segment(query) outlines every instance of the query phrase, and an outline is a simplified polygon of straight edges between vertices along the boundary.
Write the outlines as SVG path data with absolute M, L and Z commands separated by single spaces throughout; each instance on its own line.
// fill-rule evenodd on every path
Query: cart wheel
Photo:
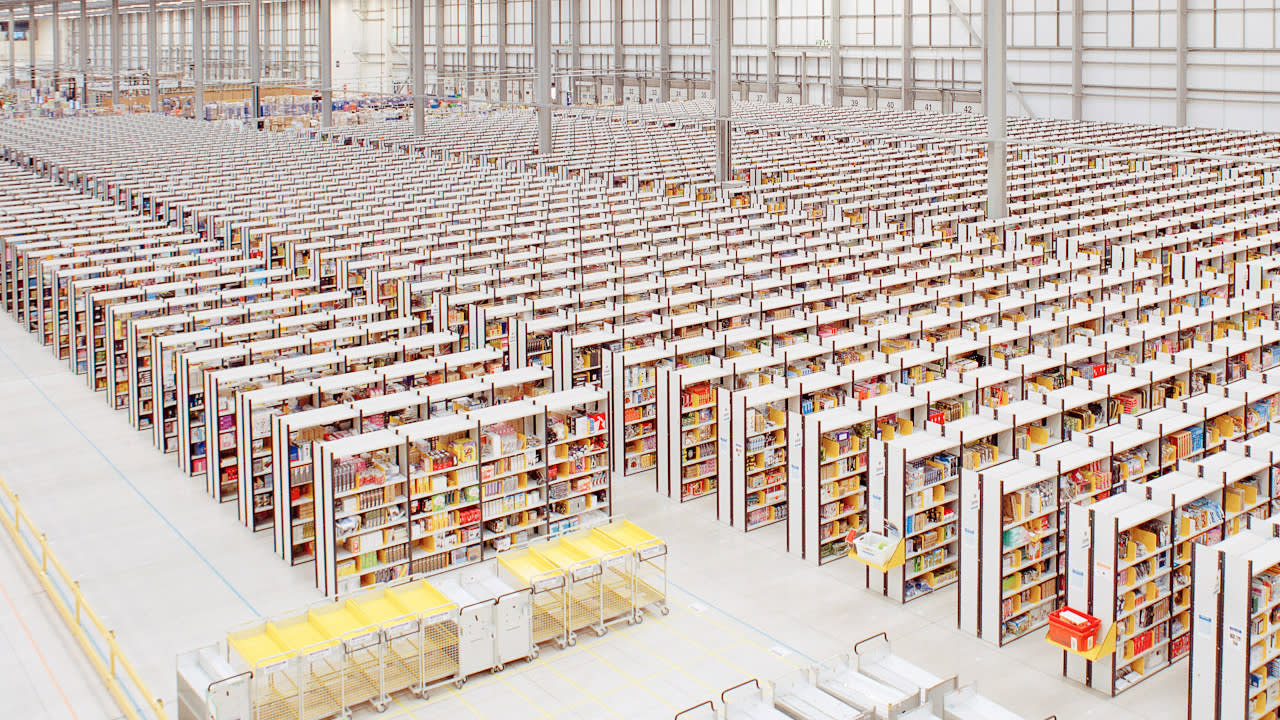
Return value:
M 539 648 L 535 645 L 529 655 L 529 660 L 536 660 L 539 656 Z
M 568 640 L 568 646 L 576 646 L 577 640 L 576 634 L 571 634 Z
M 504 670 L 505 665 L 501 663 L 494 665 L 492 672 L 494 673 L 498 673 Z
M 466 683 L 466 678 L 460 678 L 453 683 L 456 689 L 462 689 Z
M 661 614 L 665 616 L 666 616 L 670 614 L 670 608 L 664 605 L 661 609 Z
M 641 612 L 637 612 L 634 618 L 634 624 L 642 624 L 645 618 L 644 614 L 641 610 Z
M 374 709 L 379 713 L 384 713 L 387 709 L 389 705 L 385 702 L 375 702 L 373 705 Z
M 598 633 L 597 634 L 598 637 L 603 636 L 607 634 L 609 629 L 607 626 L 600 628 Z

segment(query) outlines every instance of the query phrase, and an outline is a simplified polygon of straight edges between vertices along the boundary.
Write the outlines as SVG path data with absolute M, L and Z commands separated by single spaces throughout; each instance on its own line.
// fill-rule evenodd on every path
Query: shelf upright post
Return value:
M 120 77 L 122 44 L 119 5 L 119 0 L 112 0 L 110 17 L 111 31 L 111 70 L 112 104 L 113 108 L 118 108 L 120 100 Z
M 551 84 L 551 9 L 550 0 L 535 0 L 535 19 L 534 56 L 536 71 L 536 83 L 535 102 L 538 120 L 538 152 L 544 156 L 552 151 L 552 138 L 551 115 L 552 111 Z
M 412 119 L 412 132 L 415 137 L 423 136 L 425 129 L 424 115 L 425 111 L 425 89 L 424 0 L 411 0 L 410 15 L 412 92 L 413 96 Z
M 194 119 L 201 120 L 205 119 L 204 108 L 204 28 L 205 14 L 203 0 L 193 0 L 192 25 L 192 41 L 193 63 L 192 67 L 193 83 L 193 94 L 192 111 Z M 301 28 L 302 14 L 300 8 L 299 23 Z
M 1072 3 L 1072 110 L 1071 120 L 1081 121 L 1083 117 L 1083 2 L 1077 1 Z
M 259 129 L 258 123 L 261 113 L 260 90 L 262 75 L 261 48 L 261 0 L 250 0 L 248 18 L 248 54 L 250 89 L 250 108 L 249 117 L 255 129 Z
M 155 0 L 149 0 L 147 18 L 147 44 L 149 87 L 149 103 L 151 112 L 156 113 L 160 110 L 158 71 L 159 73 L 158 24 L 157 4 Z M 255 0 L 254 6 L 258 5 Z
M 570 41 L 569 64 L 564 79 L 564 86 L 560 88 L 562 97 L 566 96 L 566 93 L 573 93 L 573 97 L 577 96 L 576 90 L 577 80 L 582 67 L 581 50 L 581 7 L 583 0 L 569 0 L 570 23 L 569 34 Z M 598 104 L 602 102 L 598 87 L 594 102 Z
M 831 16 L 829 21 L 831 30 L 830 47 L 830 87 L 829 103 L 833 108 L 842 106 L 843 69 L 842 64 L 842 50 L 843 44 L 841 31 L 842 3 L 836 2 L 831 4 Z
M 80 81 L 79 98 L 83 107 L 89 107 L 88 81 L 89 77 L 89 55 L 90 51 L 89 38 L 90 25 L 87 10 L 87 0 L 80 0 L 80 32 L 78 37 L 80 68 Z
M 474 0 L 467 0 L 463 5 L 462 9 L 466 13 L 464 21 L 464 59 L 463 80 L 461 94 L 468 99 L 476 96 L 476 91 L 474 79 L 476 74 L 475 67 L 475 4 Z
M 1006 63 L 1006 0 L 984 0 L 984 68 L 983 97 L 987 119 L 987 132 L 990 138 L 987 144 L 987 220 L 1007 218 L 1006 155 L 1007 100 Z
M 716 135 L 716 179 L 719 184 L 729 180 L 732 174 L 731 139 L 731 129 L 730 118 L 732 111 L 731 83 L 732 19 L 732 0 L 715 0 L 715 30 L 712 56 L 715 91 Z
M 331 25 L 331 0 L 319 0 L 320 4 L 319 11 L 319 73 L 321 104 L 321 124 L 324 129 L 332 126 L 332 48 Z

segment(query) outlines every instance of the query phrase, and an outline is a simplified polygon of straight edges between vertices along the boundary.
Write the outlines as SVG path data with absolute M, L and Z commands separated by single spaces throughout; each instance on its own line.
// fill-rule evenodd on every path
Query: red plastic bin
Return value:
M 1049 639 L 1058 644 L 1078 652 L 1084 652 L 1093 649 L 1101 623 L 1097 618 L 1082 612 L 1067 607 L 1050 613 L 1048 617 L 1049 625 Z

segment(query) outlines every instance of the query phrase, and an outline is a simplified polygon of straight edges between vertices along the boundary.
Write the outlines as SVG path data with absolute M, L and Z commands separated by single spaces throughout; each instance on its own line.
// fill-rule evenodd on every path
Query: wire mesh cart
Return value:
M 599 559 L 562 540 L 542 544 L 532 547 L 533 552 L 565 572 L 566 584 L 568 635 L 568 645 L 576 645 L 576 633 L 591 628 L 599 637 L 607 632 L 603 617 L 602 567 Z
M 633 552 L 632 571 L 634 580 L 633 603 L 638 616 L 642 610 L 655 608 L 665 615 L 669 613 L 667 605 L 668 590 L 667 573 L 667 545 L 664 541 L 629 521 L 621 521 L 604 526 L 594 530 L 629 548 Z
M 602 620 L 606 625 L 624 620 L 631 624 L 639 621 L 644 616 L 638 610 L 635 603 L 635 579 L 632 550 L 602 533 L 587 529 L 564 537 L 564 542 L 598 561 L 601 568 Z

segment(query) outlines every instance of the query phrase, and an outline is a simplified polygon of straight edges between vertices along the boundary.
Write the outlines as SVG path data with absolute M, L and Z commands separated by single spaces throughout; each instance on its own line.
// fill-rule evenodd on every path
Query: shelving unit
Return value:
M 806 414 L 792 415 L 789 422 L 802 426 L 801 475 L 791 485 L 792 505 L 799 514 L 799 521 L 789 523 L 790 549 L 808 561 L 820 565 L 845 557 L 848 551 L 847 535 L 867 530 L 868 446 L 874 431 L 873 417 L 850 407 L 835 407 Z
M 908 552 L 905 565 L 883 571 L 869 567 L 865 570 L 867 587 L 899 602 L 907 602 L 956 583 L 959 570 L 958 553 L 953 542 L 959 536 L 960 462 L 961 442 L 929 427 L 913 430 L 908 423 L 901 423 L 894 432 L 879 431 L 879 438 L 869 440 L 868 456 L 869 478 L 868 529 L 887 536 L 901 538 L 905 549 L 909 544 L 915 548 Z
M 789 423 L 788 402 L 798 396 L 798 391 L 778 382 L 740 390 L 719 389 L 717 393 L 728 394 L 726 415 L 728 422 L 721 421 L 720 432 L 729 434 L 731 450 L 728 460 L 728 477 L 718 485 L 718 516 L 740 530 L 748 532 L 789 520 L 791 494 L 788 486 L 793 475 L 798 479 L 802 437 L 799 426 Z
M 980 472 L 961 470 L 960 535 L 960 575 L 959 606 L 960 628 L 999 646 L 1025 636 L 1046 625 L 1049 613 L 1059 608 L 1065 591 L 1066 547 L 1063 534 L 1059 477 L 1055 469 L 1017 459 Z
M 614 471 L 610 449 L 611 431 L 609 424 L 610 393 L 593 388 L 583 387 L 542 396 L 534 401 L 543 408 L 545 415 L 545 434 L 547 445 L 547 471 L 548 537 L 554 537 L 609 520 L 612 515 L 612 497 L 611 482 Z
M 363 587 L 408 576 L 410 563 L 410 533 L 408 480 L 404 472 L 407 465 L 407 444 L 401 436 L 391 431 L 380 431 L 321 443 L 317 446 L 313 466 L 318 514 L 316 529 L 317 584 L 326 595 L 346 594 Z
M 304 411 L 319 406 L 315 381 L 304 381 L 241 392 L 237 395 L 239 410 L 236 416 L 236 469 L 240 487 L 237 494 L 239 520 L 255 532 L 272 529 L 275 518 L 275 504 L 279 499 L 273 478 L 273 418 L 278 415 Z
M 665 347 L 647 347 L 617 352 L 605 351 L 602 362 L 610 366 L 606 376 L 612 381 L 608 386 L 612 397 L 611 415 L 623 420 L 612 429 L 613 466 L 621 469 L 624 478 L 656 472 L 659 460 L 661 424 L 659 418 L 658 393 L 659 373 L 673 365 L 673 352 Z
M 718 393 L 719 384 L 730 374 L 717 363 L 681 369 L 659 369 L 657 382 L 658 450 L 656 489 L 667 496 L 684 502 L 716 495 L 722 478 L 728 475 L 729 437 L 721 431 L 721 419 L 728 414 L 728 396 Z
M 428 574 L 479 561 L 482 556 L 482 499 L 479 446 L 479 429 L 477 421 L 462 415 L 425 420 L 401 426 L 395 433 L 405 441 L 408 455 L 408 522 L 410 542 L 409 570 L 412 575 Z
M 1190 667 L 1188 717 L 1273 719 L 1280 708 L 1280 672 L 1276 672 L 1280 649 L 1280 544 L 1269 532 L 1245 532 L 1216 544 L 1196 546 L 1192 565 L 1194 633 L 1190 634 Z
M 1068 547 L 1083 549 L 1068 552 L 1067 606 L 1087 613 L 1099 619 L 1104 632 L 1115 626 L 1116 652 L 1092 661 L 1064 651 L 1064 674 L 1069 678 L 1113 697 L 1168 667 L 1174 568 L 1174 510 L 1168 504 L 1149 500 L 1132 489 L 1088 506 L 1073 505 L 1068 508 Z
M 520 547 L 547 534 L 547 466 L 545 424 L 542 409 L 531 401 L 520 401 L 474 411 L 467 416 L 479 424 L 480 440 L 479 471 L 480 475 L 483 529 L 483 552 L 502 551 Z

